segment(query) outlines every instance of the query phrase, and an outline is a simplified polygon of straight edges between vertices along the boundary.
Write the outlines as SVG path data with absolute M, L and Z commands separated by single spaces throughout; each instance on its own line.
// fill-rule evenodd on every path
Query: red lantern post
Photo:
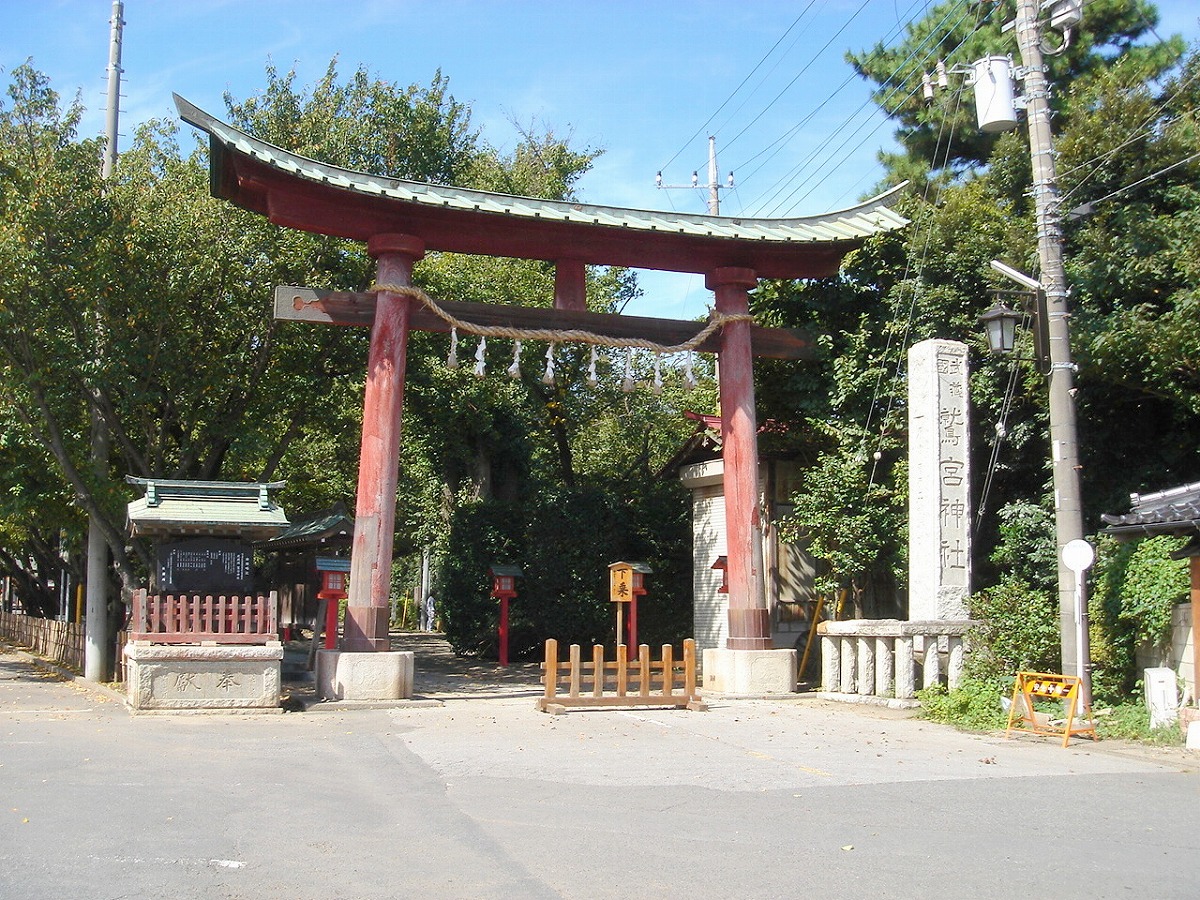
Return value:
M 717 589 L 717 593 L 729 593 L 728 572 L 728 557 L 723 555 L 717 558 L 710 568 L 721 573 L 721 583 Z
M 350 560 L 334 557 L 317 557 L 316 567 L 321 576 L 322 584 L 317 596 L 324 608 L 325 620 L 324 650 L 336 649 L 339 617 L 339 601 L 348 598 L 348 574 L 350 570 Z
M 509 600 L 516 596 L 515 579 L 523 574 L 519 568 L 512 566 L 492 565 L 489 570 L 492 580 L 491 596 L 500 600 L 499 640 L 499 664 L 506 667 L 509 663 Z

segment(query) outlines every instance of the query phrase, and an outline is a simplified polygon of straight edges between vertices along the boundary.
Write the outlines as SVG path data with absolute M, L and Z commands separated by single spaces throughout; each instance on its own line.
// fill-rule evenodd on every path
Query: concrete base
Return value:
M 705 694 L 754 695 L 793 693 L 797 690 L 797 671 L 798 657 L 796 649 L 748 650 L 734 650 L 718 648 L 703 650 L 703 690 Z
M 318 696 L 325 700 L 371 701 L 407 699 L 413 697 L 414 653 L 410 651 L 368 652 L 354 652 L 335 650 L 321 650 L 317 652 L 316 683 Z
M 283 647 L 277 642 L 265 645 L 160 645 L 138 642 L 127 644 L 124 650 L 127 666 L 127 702 L 134 711 L 263 711 L 278 712 L 280 707 L 280 675 Z

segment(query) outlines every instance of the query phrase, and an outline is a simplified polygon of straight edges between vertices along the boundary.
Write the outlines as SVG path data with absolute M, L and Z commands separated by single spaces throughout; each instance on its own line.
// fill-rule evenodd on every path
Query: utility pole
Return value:
M 120 88 L 122 70 L 121 63 L 123 24 L 123 0 L 114 0 L 112 7 L 112 17 L 110 21 L 110 35 L 109 64 L 107 70 L 107 91 L 106 144 L 102 164 L 102 177 L 107 180 L 111 175 L 117 156 Z
M 709 214 L 715 216 L 720 215 L 720 190 L 734 188 L 734 176 L 731 170 L 724 185 L 717 182 L 718 174 L 715 144 L 715 136 L 709 136 L 708 179 L 707 187 L 708 193 L 707 205 Z M 660 170 L 656 176 L 656 186 L 660 189 L 696 189 L 700 188 L 698 171 L 693 171 L 691 185 L 674 185 L 664 184 L 662 174 Z
M 108 602 L 108 566 L 109 549 L 98 516 L 92 513 L 89 518 L 87 550 L 85 639 L 84 678 L 100 683 L 109 679 L 111 672 Z M 106 144 L 102 161 L 102 177 L 107 180 L 111 176 L 117 155 L 121 66 L 121 45 L 124 20 L 122 0 L 114 0 L 110 28 L 106 129 Z M 91 411 L 91 448 L 93 471 L 98 484 L 108 478 L 109 432 L 98 402 L 97 389 L 93 388 Z M 97 307 L 97 341 L 103 344 L 103 316 Z
M 1048 87 L 1044 65 L 1038 0 L 1018 0 L 1015 24 L 1023 70 L 1033 181 L 1041 287 L 1044 293 L 1047 322 L 1049 362 L 1049 417 L 1054 495 L 1062 664 L 1063 672 L 1080 674 L 1090 704 L 1090 655 L 1087 643 L 1087 610 L 1076 589 L 1076 574 L 1064 563 L 1063 550 L 1070 542 L 1083 539 L 1083 526 L 1073 364 L 1070 351 L 1068 292 L 1063 259 L 1060 201 L 1058 197 Z

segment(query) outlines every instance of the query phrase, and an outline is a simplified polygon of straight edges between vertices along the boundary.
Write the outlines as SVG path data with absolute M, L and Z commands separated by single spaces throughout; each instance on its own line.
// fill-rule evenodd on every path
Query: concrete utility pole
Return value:
M 717 181 L 718 175 L 715 142 L 715 136 L 709 136 L 708 179 L 707 187 L 709 192 L 707 202 L 708 214 L 715 216 L 720 215 L 720 190 L 733 188 L 734 184 L 733 171 L 729 173 L 726 183 L 722 185 Z M 698 172 L 693 172 L 691 185 L 677 185 L 663 184 L 661 170 L 656 176 L 656 184 L 659 189 L 695 189 L 700 188 Z
M 107 70 L 107 94 L 106 145 L 102 163 L 102 177 L 107 180 L 111 175 L 117 156 L 120 86 L 122 70 L 121 63 L 123 24 L 123 0 L 114 0 L 112 7 L 112 17 L 110 21 L 110 39 L 109 62 Z
M 97 516 L 89 516 L 87 550 L 84 678 L 98 682 L 109 680 L 111 673 L 107 582 L 109 548 Z M 106 144 L 102 161 L 102 178 L 107 179 L 111 176 L 117 154 L 121 68 L 121 44 L 124 20 L 122 0 L 114 0 L 110 28 L 106 130 Z M 97 479 L 102 480 L 108 476 L 109 434 L 107 425 L 97 403 L 93 401 L 91 412 L 92 423 L 91 446 L 93 468 Z M 102 323 L 98 323 L 97 340 L 103 341 Z
M 1063 561 L 1063 549 L 1074 540 L 1083 540 L 1083 528 L 1073 366 L 1069 337 L 1068 290 L 1063 261 L 1060 202 L 1057 189 L 1048 87 L 1043 60 L 1042 37 L 1038 0 L 1018 0 L 1015 25 L 1023 68 L 1036 217 L 1041 286 L 1046 299 L 1049 359 L 1049 410 L 1055 510 L 1062 662 L 1063 672 L 1080 674 L 1090 699 L 1090 669 L 1087 642 L 1087 609 L 1076 609 L 1076 575 Z

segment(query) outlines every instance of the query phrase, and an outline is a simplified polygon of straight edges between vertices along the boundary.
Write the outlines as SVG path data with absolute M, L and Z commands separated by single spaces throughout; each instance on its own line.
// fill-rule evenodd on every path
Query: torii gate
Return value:
M 526 198 L 374 176 L 317 163 L 258 140 L 174 96 L 181 118 L 210 135 L 211 193 L 290 228 L 364 241 L 377 262 L 376 291 L 341 294 L 289 288 L 277 290 L 276 317 L 371 327 L 348 605 L 341 649 L 348 651 L 386 650 L 395 504 L 407 336 L 410 329 L 450 331 L 450 326 L 421 305 L 410 288 L 413 264 L 430 250 L 553 261 L 556 266 L 554 309 L 442 302 L 437 306 L 474 323 L 506 324 L 518 328 L 582 329 L 597 335 L 644 338 L 663 343 L 681 342 L 698 331 L 697 323 L 590 313 L 585 310 L 585 265 L 609 265 L 702 274 L 714 297 L 719 328 L 698 349 L 718 352 L 728 555 L 728 650 L 764 650 L 772 648 L 766 599 L 758 589 L 752 551 L 759 528 L 756 421 L 752 366 L 753 355 L 798 359 L 809 354 L 809 342 L 797 332 L 751 326 L 747 295 L 760 278 L 814 278 L 835 275 L 843 255 L 870 236 L 907 224 L 889 208 L 899 188 L 850 209 L 818 216 L 786 219 L 745 219 L 634 210 Z

